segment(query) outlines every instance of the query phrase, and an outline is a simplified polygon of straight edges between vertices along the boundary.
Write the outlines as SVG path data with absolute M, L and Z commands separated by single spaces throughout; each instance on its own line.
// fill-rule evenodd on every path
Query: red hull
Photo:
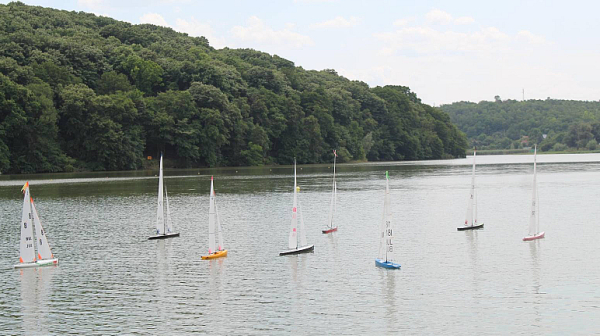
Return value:
M 530 241 L 538 239 L 544 238 L 545 234 L 545 232 L 543 232 L 539 234 L 538 235 L 525 237 L 524 236 L 523 241 Z
M 337 231 L 338 229 L 339 228 L 335 227 L 334 228 L 326 230 L 322 230 L 322 233 L 325 234 Z

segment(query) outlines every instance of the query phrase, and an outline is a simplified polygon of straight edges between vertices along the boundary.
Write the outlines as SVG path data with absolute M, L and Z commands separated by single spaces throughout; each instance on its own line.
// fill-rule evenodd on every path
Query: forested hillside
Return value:
M 62 11 L 14 2 L 0 7 L 0 171 L 6 173 L 71 171 L 76 170 L 123 170 L 140 168 L 147 156 L 157 157 L 161 151 L 176 167 L 289 164 L 295 156 L 300 164 L 332 161 L 332 149 L 337 149 L 339 161 L 436 159 L 463 156 L 467 145 L 465 136 L 452 124 L 448 115 L 439 109 L 423 104 L 409 88 L 401 86 L 369 88 L 367 84 L 339 76 L 334 70 L 308 71 L 285 59 L 254 50 L 213 49 L 205 38 L 188 36 L 170 29 L 147 24 L 135 25 L 88 13 Z
M 467 136 L 471 145 L 483 149 L 511 149 L 538 144 L 540 149 L 544 151 L 555 150 L 560 151 L 569 148 L 595 150 L 600 139 L 600 102 L 596 101 L 544 100 L 537 100 L 517 101 L 513 100 L 501 101 L 498 96 L 495 102 L 483 101 L 479 103 L 461 102 L 441 106 L 441 109 L 449 114 L 452 120 Z

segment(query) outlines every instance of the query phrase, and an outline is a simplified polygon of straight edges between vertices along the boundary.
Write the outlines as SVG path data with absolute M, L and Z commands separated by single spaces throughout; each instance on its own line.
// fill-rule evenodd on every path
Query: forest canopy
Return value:
M 423 104 L 407 86 L 370 87 L 364 82 L 347 80 L 332 70 L 308 71 L 283 58 L 251 49 L 213 49 L 204 37 L 192 37 L 168 28 L 147 24 L 135 25 L 88 13 L 63 11 L 13 2 L 0 7 L 0 173 L 53 172 L 83 170 L 124 170 L 140 168 L 148 155 L 156 157 L 162 152 L 178 167 L 290 164 L 295 157 L 299 163 L 315 163 L 331 161 L 336 148 L 341 162 L 356 160 L 410 160 L 461 157 L 465 155 L 466 139 L 443 110 Z
M 478 103 L 460 102 L 441 106 L 442 110 L 449 114 L 452 120 L 467 136 L 471 146 L 476 146 L 480 149 L 515 149 L 536 144 L 541 151 L 562 151 L 569 148 L 578 149 L 595 150 L 600 140 L 600 101 L 581 101 L 546 99 L 521 101 L 511 100 L 502 101 L 498 96 L 494 102 L 484 101 Z

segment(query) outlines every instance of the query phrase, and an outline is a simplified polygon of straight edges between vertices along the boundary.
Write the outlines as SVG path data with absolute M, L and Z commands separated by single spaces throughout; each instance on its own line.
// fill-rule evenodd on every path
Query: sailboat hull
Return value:
M 299 254 L 303 253 L 314 252 L 314 245 L 309 245 L 307 246 L 301 247 L 296 249 L 284 251 L 279 254 L 281 256 L 286 255 Z
M 331 232 L 335 232 L 339 229 L 336 227 L 333 228 L 325 230 L 322 230 L 322 233 L 324 234 L 333 233 Z
M 530 241 L 538 239 L 544 238 L 545 232 L 542 232 L 537 235 L 525 237 L 524 236 L 523 241 Z
M 480 229 L 484 227 L 484 224 L 479 224 L 481 225 L 468 226 L 458 227 L 457 229 L 458 231 L 473 230 Z
M 22 263 L 14 265 L 15 270 L 16 269 L 23 268 L 45 267 L 43 266 L 56 266 L 58 265 L 58 261 L 57 257 L 52 259 L 48 259 L 35 261 L 36 262 L 26 263 Z
M 163 239 L 171 238 L 175 237 L 179 237 L 180 235 L 180 233 L 173 233 L 171 234 L 165 234 L 153 236 L 149 237 L 148 240 Z
M 227 255 L 228 250 L 224 250 L 222 251 L 218 251 L 211 254 L 205 256 L 201 256 L 201 259 L 204 260 L 214 259 L 224 257 L 228 256 Z
M 393 269 L 400 269 L 401 267 L 401 265 L 397 263 L 394 263 L 390 261 L 386 261 L 381 259 L 375 259 L 375 262 L 376 266 L 384 268 Z

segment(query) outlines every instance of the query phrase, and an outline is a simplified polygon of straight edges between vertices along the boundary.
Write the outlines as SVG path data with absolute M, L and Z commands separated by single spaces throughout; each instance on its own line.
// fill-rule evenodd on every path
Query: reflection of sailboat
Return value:
M 528 236 L 524 237 L 522 241 L 529 241 L 544 238 L 545 232 L 539 232 L 539 201 L 537 193 L 536 170 L 536 162 L 537 144 L 534 149 L 534 164 L 533 181 L 531 211 L 529 229 Z
M 158 197 L 157 208 L 156 235 L 148 238 L 149 239 L 161 239 L 177 237 L 181 234 L 178 233 L 174 233 L 172 224 L 166 187 L 163 194 L 164 181 L 163 174 L 163 157 L 161 153 L 159 175 Z M 167 215 L 165 219 L 164 213 L 164 209 L 163 200 L 166 195 L 166 203 Z
M 535 316 L 531 321 L 532 326 L 539 327 L 543 326 L 544 321 L 540 312 L 543 311 L 546 302 L 539 295 L 548 294 L 542 290 L 541 286 L 540 276 L 541 266 L 540 268 L 541 256 L 540 241 L 536 240 L 528 244 L 530 249 L 531 260 L 531 264 L 530 268 L 532 272 L 532 287 L 534 295 L 531 302 L 532 306 Z
M 51 290 L 50 286 L 53 275 L 60 269 L 57 268 L 38 268 L 34 269 L 20 269 L 21 304 L 21 313 L 23 321 L 23 334 L 28 335 L 46 335 L 51 334 L 47 328 L 48 324 L 47 317 L 49 297 Z
M 24 193 L 24 198 L 22 210 L 20 249 L 20 256 L 19 263 L 14 266 L 16 268 L 22 268 L 43 266 L 58 265 L 58 260 L 52 253 L 39 217 L 29 190 L 29 183 L 27 182 L 22 189 Z M 34 244 L 33 231 L 35 226 L 36 239 Z M 34 245 L 37 245 L 38 252 L 36 257 Z
M 536 294 L 546 294 L 541 292 L 540 291 L 540 273 L 539 275 L 540 267 L 540 251 L 538 250 L 539 246 L 539 241 L 529 244 L 531 258 L 532 264 L 531 268 L 533 272 L 533 286 Z
M 396 288 L 395 281 L 396 273 L 385 272 L 381 272 L 381 279 L 380 284 L 386 284 L 382 286 L 382 294 L 384 298 L 384 302 L 386 310 L 385 318 L 387 322 L 387 329 L 389 334 L 394 334 L 398 333 L 398 314 L 397 310 L 395 288 Z
M 465 221 L 464 226 L 456 228 L 460 231 L 466 230 L 470 230 L 483 228 L 484 224 L 477 224 L 477 202 L 475 190 L 475 169 L 476 165 L 475 161 L 476 155 L 476 149 L 474 149 L 473 158 L 472 177 L 470 193 L 470 197 L 468 203 L 466 217 Z
M 294 160 L 294 183 L 292 217 L 289 237 L 288 242 L 289 250 L 284 251 L 280 252 L 279 256 L 284 255 L 305 253 L 309 252 L 314 251 L 314 245 L 307 245 L 306 234 L 304 224 L 301 212 L 299 210 L 297 198 L 296 168 L 296 163 Z M 298 220 L 297 215 L 299 211 L 300 213 L 300 237 L 298 237 Z
M 210 201 L 209 202 L 209 246 L 208 255 L 200 257 L 204 260 L 218 258 L 227 256 L 227 251 L 228 250 L 224 249 L 222 233 L 222 229 L 216 203 L 216 196 L 214 190 L 213 182 L 213 178 L 211 175 Z M 216 244 L 215 234 L 215 230 L 217 231 L 218 239 L 218 247 Z
M 167 254 L 167 248 L 166 244 L 170 242 L 166 240 L 160 240 L 157 242 L 156 257 L 156 261 L 154 264 L 156 268 L 154 275 L 156 278 L 156 294 L 155 296 L 158 300 L 158 302 L 167 302 L 165 295 L 169 290 L 169 285 L 168 281 L 169 277 L 169 265 L 170 265 Z M 157 309 L 156 312 L 157 313 L 156 317 L 161 321 L 167 321 L 167 309 Z M 169 328 L 165 328 L 165 324 L 160 323 L 157 330 L 159 334 L 168 334 Z
M 335 167 L 337 155 L 336 150 L 333 151 L 334 155 L 333 174 L 332 193 L 328 221 L 326 229 L 322 230 L 322 233 L 325 234 L 337 231 L 338 227 L 333 224 L 334 217 L 336 210 L 336 192 L 337 192 L 336 188 L 335 171 Z
M 389 177 L 387 170 L 386 172 L 386 186 L 384 200 L 384 207 L 383 218 L 380 229 L 380 241 L 379 254 L 375 261 L 376 266 L 393 269 L 398 269 L 402 266 L 397 263 L 393 262 L 394 258 L 393 234 L 392 223 L 392 216 L 390 206 Z
M 471 261 L 471 268 L 473 279 L 470 283 L 471 283 L 475 292 L 479 292 L 479 284 L 485 282 L 485 280 L 482 280 L 482 274 L 478 260 L 480 251 L 478 247 L 478 232 L 473 230 L 465 232 L 465 234 L 469 248 L 469 254 Z M 473 303 L 477 303 L 481 302 L 478 299 Z

